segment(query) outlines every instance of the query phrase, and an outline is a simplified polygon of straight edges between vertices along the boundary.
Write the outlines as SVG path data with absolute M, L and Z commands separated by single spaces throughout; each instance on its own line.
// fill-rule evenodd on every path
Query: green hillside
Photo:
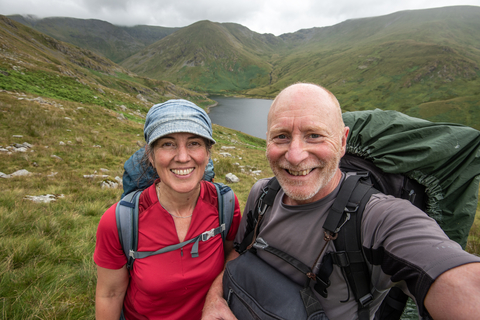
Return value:
M 118 63 L 149 45 L 178 30 L 180 28 L 174 28 L 140 25 L 132 27 L 116 26 L 104 21 L 92 19 L 87 20 L 61 17 L 55 17 L 40 19 L 30 16 L 13 15 L 7 17 L 11 19 L 33 28 L 38 31 L 57 39 L 92 51 Z
M 455 6 L 426 10 L 404 11 L 378 17 L 349 20 L 330 27 L 305 29 L 278 36 L 257 33 L 237 24 L 202 21 L 175 30 L 141 26 L 130 28 L 118 27 L 96 20 L 82 20 L 66 18 L 28 19 L 17 16 L 17 18 L 58 38 L 101 53 L 115 61 L 125 57 L 119 64 L 126 69 L 152 79 L 165 80 L 195 91 L 211 94 L 236 95 L 272 98 L 287 85 L 300 81 L 307 81 L 325 86 L 336 95 L 345 111 L 361 110 L 378 108 L 399 110 L 409 115 L 436 121 L 457 122 L 480 129 L 479 95 L 480 91 L 480 6 Z
M 267 53 L 272 52 L 271 48 L 256 34 L 244 27 L 231 24 L 225 25 L 208 21 L 200 21 L 176 32 L 153 44 L 122 62 L 121 65 L 134 72 L 158 79 L 165 79 L 192 89 L 211 93 L 234 92 L 269 84 L 270 65 L 266 60 Z

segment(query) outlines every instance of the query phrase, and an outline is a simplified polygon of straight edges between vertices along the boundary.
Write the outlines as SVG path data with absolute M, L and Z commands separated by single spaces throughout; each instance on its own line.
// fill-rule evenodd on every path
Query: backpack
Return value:
M 115 213 L 118 233 L 120 242 L 127 259 L 127 269 L 132 270 L 135 259 L 139 259 L 179 249 L 190 243 L 194 243 L 191 252 L 193 258 L 198 257 L 198 247 L 200 241 L 207 241 L 220 233 L 224 242 L 231 226 L 233 218 L 235 206 L 235 202 L 233 190 L 229 187 L 221 183 L 212 182 L 215 174 L 212 160 L 210 159 L 207 165 L 202 179 L 213 183 L 217 191 L 219 220 L 219 226 L 203 233 L 193 238 L 180 243 L 162 248 L 156 251 L 148 252 L 141 252 L 137 251 L 138 243 L 138 231 L 139 199 L 143 189 L 149 187 L 158 176 L 154 169 L 149 167 L 146 173 L 142 174 L 140 163 L 146 149 L 142 148 L 136 152 L 125 162 L 123 180 L 124 192 L 121 199 L 117 205 Z
M 480 131 L 461 125 L 444 123 L 435 123 L 407 116 L 395 111 L 377 110 L 349 112 L 343 114 L 343 121 L 351 130 L 347 140 L 347 154 L 341 159 L 340 167 L 343 172 L 354 172 L 344 182 L 334 203 L 330 209 L 323 227 L 333 238 L 336 250 L 334 254 L 326 255 L 316 279 L 315 290 L 322 295 L 326 295 L 333 263 L 342 268 L 358 305 L 358 319 L 370 319 L 369 305 L 372 300 L 370 276 L 367 263 L 362 250 L 360 225 L 364 207 L 373 193 L 380 192 L 407 199 L 437 221 L 446 234 L 464 248 L 476 211 L 480 174 Z M 257 201 L 255 212 L 249 211 L 247 218 L 247 229 L 244 240 L 235 246 L 238 252 L 243 253 L 247 250 L 253 251 L 260 247 L 251 245 L 256 243 L 255 234 L 264 213 L 271 206 L 280 187 L 276 179 L 272 177 Z M 375 315 L 375 319 L 399 319 L 405 307 L 407 297 L 399 288 L 392 288 Z

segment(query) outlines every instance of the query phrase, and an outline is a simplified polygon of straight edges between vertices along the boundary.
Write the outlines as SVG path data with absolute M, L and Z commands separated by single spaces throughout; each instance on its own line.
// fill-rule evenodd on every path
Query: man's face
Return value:
M 286 204 L 297 204 L 313 202 L 322 198 L 334 190 L 341 176 L 337 166 L 344 153 L 348 129 L 343 126 L 339 108 L 327 94 L 319 96 L 318 88 L 306 88 L 282 96 L 276 101 L 269 114 L 267 138 L 267 157 L 274 173 L 287 196 Z

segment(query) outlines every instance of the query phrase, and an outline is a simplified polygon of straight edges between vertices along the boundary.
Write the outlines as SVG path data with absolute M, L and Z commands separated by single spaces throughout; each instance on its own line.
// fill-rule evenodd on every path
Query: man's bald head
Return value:
M 332 116 L 332 120 L 334 120 L 338 130 L 343 130 L 344 126 L 340 104 L 335 96 L 328 90 L 322 86 L 310 83 L 296 83 L 282 90 L 274 100 L 269 111 L 267 122 L 267 137 L 271 124 L 272 118 L 278 109 L 283 108 L 294 108 L 295 101 L 302 101 L 302 106 L 306 110 L 311 106 L 315 106 L 317 112 L 324 112 Z

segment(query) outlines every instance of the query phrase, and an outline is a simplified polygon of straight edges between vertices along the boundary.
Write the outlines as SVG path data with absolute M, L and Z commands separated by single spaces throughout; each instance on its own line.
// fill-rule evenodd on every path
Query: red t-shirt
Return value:
M 206 295 L 213 281 L 224 268 L 224 252 L 221 234 L 207 240 L 199 242 L 198 258 L 192 258 L 190 253 L 193 243 L 187 245 L 181 249 L 141 259 L 136 260 L 130 273 L 130 281 L 124 301 L 124 311 L 126 319 L 200 319 Z M 167 246 L 179 243 L 173 219 L 169 213 L 160 206 L 156 193 L 154 184 L 143 192 L 139 200 L 139 222 L 138 251 L 154 251 Z M 116 203 L 106 211 L 102 217 L 98 226 L 96 246 L 94 254 L 94 262 L 101 267 L 111 269 L 119 269 L 125 265 L 127 261 L 119 241 L 115 217 Z M 185 241 L 219 226 L 217 196 L 215 187 L 210 183 L 202 181 L 200 195 L 194 210 L 190 226 Z M 227 240 L 234 240 L 241 217 L 238 201 L 235 196 L 235 211 L 231 227 L 227 236 Z

